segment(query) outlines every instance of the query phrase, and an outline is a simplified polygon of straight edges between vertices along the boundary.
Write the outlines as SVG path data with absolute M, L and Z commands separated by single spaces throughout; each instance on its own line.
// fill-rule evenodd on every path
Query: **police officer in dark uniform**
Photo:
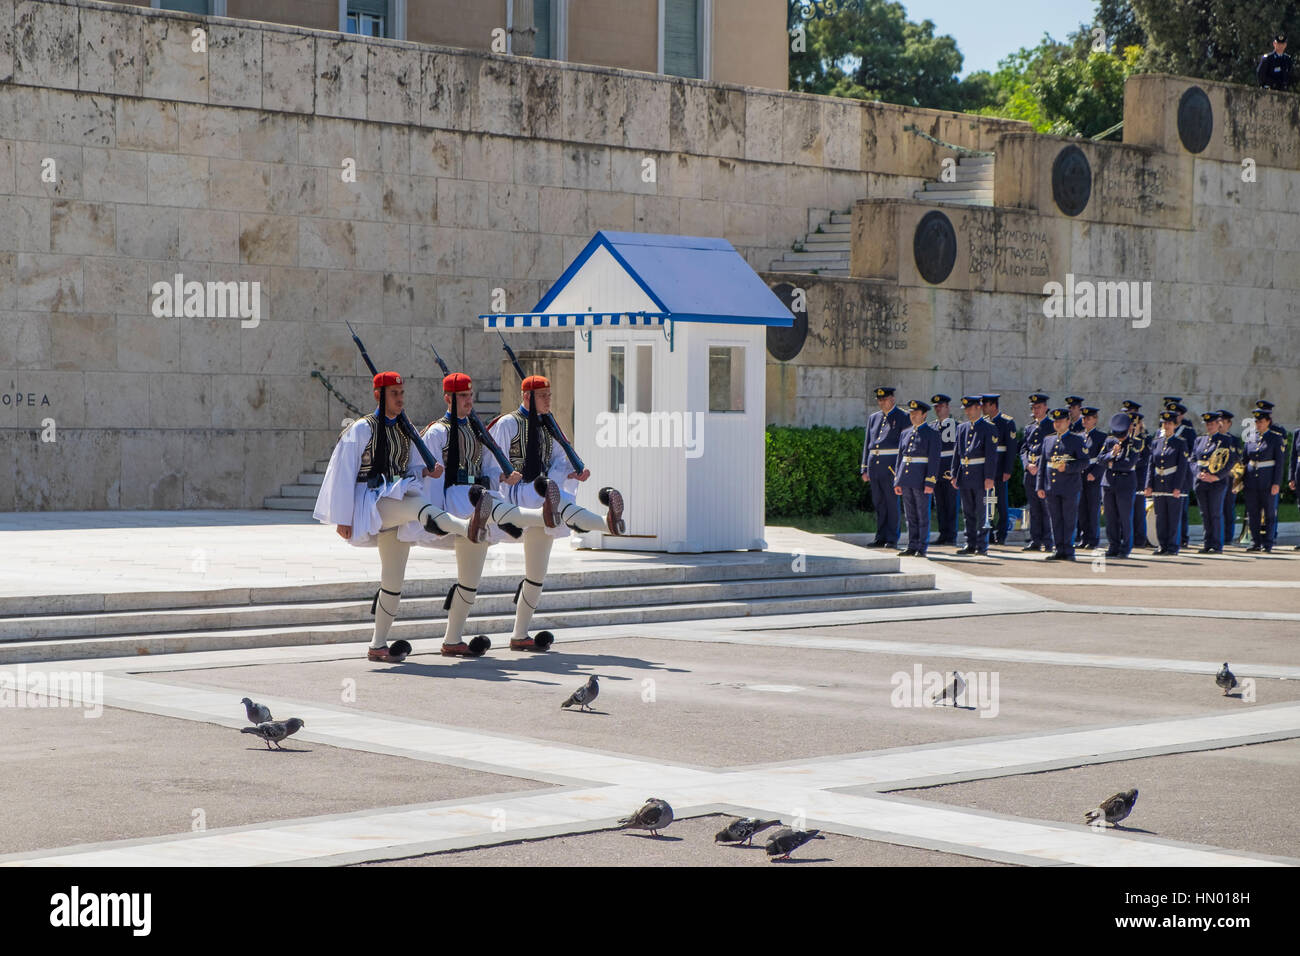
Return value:
M 985 393 L 981 398 L 984 417 L 994 425 L 998 435 L 997 451 L 999 460 L 998 475 L 994 490 L 997 498 L 997 509 L 994 523 L 990 536 L 992 543 L 1005 544 L 1009 526 L 1008 495 L 1007 483 L 1011 474 L 1011 462 L 1018 455 L 1017 427 L 1013 418 L 1000 411 L 1000 393 Z
M 939 431 L 925 421 L 931 406 L 923 401 L 913 400 L 907 404 L 911 425 L 901 433 L 894 488 L 895 495 L 901 498 L 908 526 L 908 546 L 901 556 L 926 556 L 930 531 L 931 501 L 940 476 L 942 440 Z
M 950 414 L 951 397 L 937 393 L 930 399 L 936 419 L 934 425 L 942 440 L 940 479 L 934 491 L 934 504 L 938 526 L 937 545 L 956 544 L 957 528 L 958 496 L 951 479 L 955 477 L 954 462 L 957 422 Z
M 994 491 L 998 475 L 997 430 L 982 414 L 980 396 L 963 396 L 960 402 L 968 420 L 958 425 L 953 483 L 960 497 L 965 525 L 966 547 L 955 553 L 967 555 L 987 555 L 989 528 L 985 527 L 986 506 L 985 497 L 988 492 Z
M 1174 435 L 1184 443 L 1185 451 L 1189 458 L 1197 438 L 1194 427 L 1182 419 L 1187 410 L 1180 397 L 1164 397 L 1165 409 L 1176 412 Z M 1186 482 L 1181 491 L 1181 506 L 1179 547 L 1187 547 L 1189 543 L 1189 514 L 1192 486 L 1192 474 L 1189 468 L 1186 474 Z
M 1107 557 L 1128 559 L 1133 545 L 1133 519 L 1137 480 L 1135 472 L 1141 456 L 1132 433 L 1135 421 L 1125 412 L 1117 412 L 1109 421 L 1110 434 L 1106 439 L 1099 457 L 1103 475 L 1101 482 L 1105 508 L 1108 544 Z
M 1178 555 L 1181 545 L 1181 534 L 1179 526 L 1183 490 L 1189 479 L 1190 471 L 1186 444 L 1174 434 L 1181 414 L 1169 408 L 1160 414 L 1162 432 L 1152 443 L 1149 465 L 1143 493 L 1155 500 L 1156 533 L 1159 545 L 1154 555 Z
M 861 469 L 862 480 L 870 482 L 877 527 L 875 538 L 867 547 L 896 547 L 900 532 L 899 499 L 893 489 L 900 437 L 903 430 L 908 424 L 908 416 L 895 406 L 894 387 L 877 387 L 874 392 L 879 409 L 869 417 L 866 427 Z
M 1282 440 L 1271 428 L 1271 411 L 1257 408 L 1252 413 L 1256 426 L 1256 436 L 1245 444 L 1245 479 L 1246 517 L 1253 539 L 1249 552 L 1271 552 L 1274 540 L 1273 533 L 1277 498 L 1285 465 L 1285 452 Z
M 1232 444 L 1220 433 L 1221 417 L 1216 410 L 1202 414 L 1208 433 L 1198 438 L 1191 457 L 1195 491 L 1202 519 L 1203 542 L 1199 554 L 1221 554 L 1223 550 L 1223 496 L 1230 478 Z M 1230 453 L 1218 467 L 1212 467 L 1212 459 L 1221 447 Z
M 1078 546 L 1088 550 L 1098 548 L 1101 532 L 1102 477 L 1104 469 L 1099 459 L 1108 434 L 1097 428 L 1099 411 L 1096 407 L 1084 406 L 1080 420 L 1084 429 L 1080 432 L 1085 440 L 1085 450 L 1089 463 L 1083 473 L 1078 520 Z
M 1023 471 L 1023 484 L 1027 500 L 1026 507 L 1029 541 L 1021 550 L 1051 552 L 1055 550 L 1045 502 L 1036 495 L 1037 477 L 1040 468 L 1043 439 L 1053 431 L 1047 416 L 1047 403 L 1050 397 L 1041 391 L 1029 395 L 1031 419 L 1025 426 L 1020 447 L 1020 455 Z
M 1057 550 L 1045 559 L 1075 561 L 1073 532 L 1077 524 L 1079 495 L 1083 472 L 1088 466 L 1084 437 L 1076 431 L 1070 431 L 1067 409 L 1057 408 L 1048 413 L 1055 432 L 1044 439 L 1042 465 L 1038 477 L 1037 496 L 1046 502 Z
M 1144 417 L 1140 411 L 1141 404 L 1127 400 L 1121 404 L 1123 409 L 1133 421 L 1131 434 L 1133 444 L 1138 453 L 1138 458 L 1135 469 L 1135 478 L 1136 490 L 1134 502 L 1132 522 L 1133 536 L 1132 547 L 1153 547 L 1149 542 L 1147 530 L 1148 525 L 1146 505 L 1149 499 L 1141 493 L 1144 486 L 1146 473 L 1149 463 L 1151 439 L 1145 430 Z
M 1223 517 L 1224 545 L 1234 542 L 1236 533 L 1235 516 L 1235 506 L 1237 495 L 1232 489 L 1235 480 L 1230 476 L 1225 482 Z M 1231 432 L 1234 416 L 1231 411 L 1221 408 L 1218 412 L 1220 419 L 1220 434 L 1232 448 L 1232 456 L 1231 465 L 1235 467 L 1242 459 L 1244 452 L 1244 444 L 1241 438 Z
M 1279 33 L 1273 38 L 1273 51 L 1262 56 L 1257 66 L 1257 78 L 1262 88 L 1288 92 L 1293 82 L 1293 60 L 1286 52 L 1287 40 L 1285 34 Z

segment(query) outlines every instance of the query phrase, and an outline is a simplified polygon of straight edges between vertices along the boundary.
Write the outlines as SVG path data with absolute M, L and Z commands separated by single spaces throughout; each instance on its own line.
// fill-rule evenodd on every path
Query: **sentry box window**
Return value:
M 744 412 L 745 370 L 745 348 L 741 346 L 710 346 L 709 351 L 709 412 Z

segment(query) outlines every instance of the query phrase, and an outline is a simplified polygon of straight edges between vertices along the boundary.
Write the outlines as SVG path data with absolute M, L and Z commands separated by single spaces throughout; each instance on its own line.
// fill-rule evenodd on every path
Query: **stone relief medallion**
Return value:
M 806 289 L 803 297 L 804 308 L 796 309 L 793 304 L 795 295 L 796 286 L 783 282 L 773 287 L 773 291 L 794 315 L 794 324 L 789 327 L 768 326 L 766 331 L 768 352 L 774 358 L 780 361 L 789 361 L 795 358 L 802 350 L 808 334 L 808 314 L 806 306 Z
M 914 235 L 913 248 L 915 263 L 920 274 L 928 283 L 939 284 L 947 279 L 954 267 L 957 250 L 957 238 L 950 219 L 937 209 L 925 214 L 917 225 Z
M 1179 101 L 1177 120 L 1178 133 L 1183 146 L 1187 151 L 1195 154 L 1203 151 L 1209 143 L 1213 130 L 1213 110 L 1208 97 L 1202 89 L 1193 85 L 1185 91 Z
M 1092 172 L 1087 156 L 1077 145 L 1067 145 L 1056 156 L 1052 170 L 1052 187 L 1054 200 L 1062 213 L 1072 217 L 1079 215 L 1087 206 L 1090 198 L 1092 185 Z

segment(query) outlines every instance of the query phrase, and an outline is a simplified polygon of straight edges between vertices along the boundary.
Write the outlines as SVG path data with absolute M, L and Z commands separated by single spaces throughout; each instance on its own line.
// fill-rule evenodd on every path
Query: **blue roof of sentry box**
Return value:
M 530 313 L 483 316 L 486 328 L 529 328 L 621 323 L 609 319 L 628 307 L 617 302 L 599 303 L 588 316 L 548 311 L 550 306 L 596 250 L 604 248 L 657 306 L 658 313 L 638 312 L 643 320 L 698 322 L 792 326 L 794 316 L 726 239 L 703 237 L 598 231 Z

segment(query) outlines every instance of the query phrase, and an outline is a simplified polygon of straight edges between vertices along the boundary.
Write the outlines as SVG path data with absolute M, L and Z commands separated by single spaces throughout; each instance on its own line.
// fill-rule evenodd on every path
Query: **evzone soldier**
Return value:
M 938 525 L 937 545 L 956 544 L 957 533 L 958 495 L 951 481 L 955 474 L 954 463 L 957 423 L 950 413 L 951 397 L 937 393 L 930 399 L 936 418 L 934 426 L 939 433 L 942 441 L 940 479 L 934 490 L 934 504 Z
M 1057 408 L 1049 413 L 1055 432 L 1044 439 L 1042 467 L 1039 472 L 1036 493 L 1039 498 L 1046 501 L 1057 550 L 1044 560 L 1075 560 L 1073 531 L 1077 525 L 1081 476 L 1088 463 L 1083 435 L 1076 431 L 1070 431 L 1067 409 Z
M 1236 538 L 1235 508 L 1237 493 L 1232 489 L 1236 481 L 1235 476 L 1225 481 L 1223 513 L 1223 538 L 1225 545 L 1234 542 Z M 1232 434 L 1234 416 L 1231 411 L 1221 408 L 1218 412 L 1220 419 L 1220 433 L 1233 449 L 1233 467 L 1242 462 L 1244 454 L 1244 443 L 1240 436 Z
M 515 592 L 515 622 L 510 647 L 517 650 L 545 650 L 549 645 L 549 632 L 543 632 L 535 639 L 528 634 L 529 625 L 540 600 L 554 539 L 567 537 L 571 530 L 588 532 L 604 530 L 615 536 L 625 532 L 623 495 L 611 486 L 600 489 L 598 499 L 608 509 L 604 518 L 578 505 L 575 497 L 579 482 L 589 480 L 590 471 L 575 472 L 562 448 L 540 419 L 551 412 L 551 382 L 540 374 L 526 377 L 521 384 L 521 406 L 499 417 L 490 425 L 490 433 L 522 479 L 501 490 L 507 504 L 527 510 L 537 508 L 554 515 L 554 521 L 525 527 L 522 537 L 525 562 L 524 576 Z
M 982 416 L 980 396 L 964 396 L 960 402 L 968 420 L 959 425 L 957 432 L 953 484 L 960 497 L 965 524 L 966 546 L 955 553 L 970 555 L 987 555 L 989 529 L 984 527 L 986 514 L 985 495 L 995 488 L 998 465 L 996 428 Z
M 1078 525 L 1078 546 L 1088 550 L 1098 549 L 1100 540 L 1101 530 L 1102 479 L 1104 470 L 1099 459 L 1108 435 L 1096 427 L 1100 411 L 1094 407 L 1083 407 L 1081 419 L 1082 428 L 1081 432 L 1085 440 L 1085 453 L 1089 463 L 1083 474 L 1080 499 Z
M 900 436 L 900 454 L 893 488 L 895 495 L 902 499 L 908 526 L 908 546 L 901 556 L 926 556 L 930 531 L 930 505 L 941 471 L 942 438 L 939 432 L 925 421 L 931 406 L 919 400 L 911 400 L 908 405 L 911 424 Z
M 1150 460 L 1143 493 L 1154 500 L 1158 546 L 1155 555 L 1177 555 L 1181 546 L 1181 533 L 1179 525 L 1182 509 L 1183 489 L 1190 479 L 1187 448 L 1182 439 L 1174 435 L 1181 414 L 1171 409 L 1160 413 L 1161 433 L 1152 443 Z
M 1183 419 L 1188 410 L 1179 397 L 1164 397 L 1164 409 L 1176 412 L 1174 436 L 1182 441 L 1189 459 L 1194 448 L 1197 436 L 1193 427 Z M 1179 543 L 1180 548 L 1189 546 L 1189 514 L 1192 489 L 1192 475 L 1190 467 L 1186 474 L 1186 482 L 1181 491 L 1181 505 Z
M 901 432 L 908 426 L 908 416 L 895 405 L 895 387 L 878 387 L 873 391 L 880 411 L 871 414 L 866 425 L 864 447 L 861 465 L 862 481 L 869 482 L 877 526 L 874 539 L 867 547 L 896 547 L 900 533 L 899 499 L 893 489 Z
M 1219 554 L 1223 553 L 1224 537 L 1223 516 L 1224 494 L 1231 481 L 1231 468 L 1233 464 L 1233 445 L 1220 433 L 1222 418 L 1216 410 L 1201 415 L 1208 431 L 1197 440 L 1190 462 L 1194 477 L 1194 487 L 1202 519 L 1203 541 L 1199 554 Z M 1218 456 L 1222 461 L 1213 461 L 1220 449 L 1225 449 L 1227 454 Z
M 1133 536 L 1132 548 L 1155 547 L 1150 542 L 1148 533 L 1147 504 L 1150 500 L 1143 493 L 1150 458 L 1151 440 L 1145 429 L 1144 417 L 1140 410 L 1140 404 L 1126 400 L 1121 406 L 1133 421 L 1132 440 L 1139 456 L 1135 468 L 1136 491 L 1134 501 L 1132 521 Z
M 1286 463 L 1284 442 L 1272 428 L 1271 410 L 1256 408 L 1252 413 L 1256 425 L 1253 440 L 1247 440 L 1245 446 L 1245 479 L 1246 516 L 1253 540 L 1249 552 L 1271 552 L 1274 541 L 1273 532 L 1277 498 Z
M 409 642 L 397 641 L 391 651 L 386 640 L 397 613 L 411 543 L 422 534 L 450 536 L 471 546 L 486 539 L 489 516 L 488 501 L 479 494 L 466 499 L 460 516 L 448 513 L 437 483 L 442 467 L 424 468 L 400 422 L 404 407 L 404 383 L 398 372 L 384 371 L 373 376 L 376 411 L 352 423 L 340 437 L 330 459 L 313 514 L 322 523 L 337 525 L 338 534 L 354 546 L 377 547 L 381 563 L 380 586 L 372 603 L 374 628 L 367 658 L 372 661 L 398 662 L 410 652 Z
M 984 415 L 995 427 L 998 437 L 997 450 L 999 461 L 995 492 L 997 501 L 995 520 L 990 536 L 992 543 L 1005 544 L 1009 526 L 1008 495 L 1007 483 L 1011 475 L 1011 462 L 1018 454 L 1016 422 L 1010 416 L 1000 412 L 1000 394 L 986 393 L 981 398 Z
M 1101 487 L 1104 503 L 1108 544 L 1107 557 L 1128 558 L 1134 543 L 1132 525 L 1137 484 L 1136 470 L 1141 456 L 1134 437 L 1136 422 L 1127 413 L 1117 412 L 1109 421 L 1110 434 L 1106 439 L 1099 457 L 1102 470 Z
M 1047 416 L 1049 396 L 1045 393 L 1035 392 L 1029 396 L 1031 419 L 1025 426 L 1020 451 L 1023 473 L 1023 483 L 1027 501 L 1026 510 L 1029 517 L 1028 531 L 1029 541 L 1021 550 L 1053 552 L 1054 548 L 1051 529 L 1044 500 L 1037 497 L 1037 476 L 1040 468 L 1043 439 L 1053 430 Z

